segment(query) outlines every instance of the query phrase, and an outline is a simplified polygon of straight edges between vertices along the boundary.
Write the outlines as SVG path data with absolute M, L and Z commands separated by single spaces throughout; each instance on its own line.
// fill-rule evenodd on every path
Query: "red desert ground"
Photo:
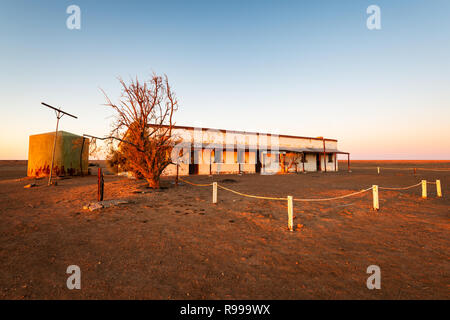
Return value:
M 243 193 L 275 197 L 322 198 L 340 196 L 376 185 L 383 187 L 401 187 L 416 184 L 422 180 L 441 181 L 443 197 L 437 198 L 435 184 L 428 184 L 428 198 L 422 199 L 420 186 L 405 190 L 379 190 L 380 211 L 372 210 L 372 191 L 335 201 L 319 202 L 294 202 L 294 233 L 287 230 L 287 202 L 249 198 L 219 189 L 217 205 L 211 203 L 211 187 L 198 187 L 182 183 L 176 187 L 172 178 L 163 178 L 161 190 L 153 191 L 146 189 L 145 182 L 107 174 L 105 178 L 105 200 L 124 199 L 128 204 L 94 211 L 84 210 L 83 206 L 97 199 L 97 176 L 89 176 L 58 180 L 57 186 L 47 187 L 45 179 L 26 179 L 26 161 L 0 161 L 0 299 L 48 299 L 63 298 L 112 299 L 123 298 L 168 299 L 447 299 L 449 291 L 449 201 L 450 171 L 412 170 L 407 168 L 450 168 L 450 161 L 352 161 L 352 173 L 346 172 L 346 163 L 342 162 L 340 172 L 296 174 L 266 176 L 249 174 L 240 175 L 191 176 L 184 179 L 198 183 L 217 182 L 227 188 Z M 78 264 L 82 273 L 82 290 L 66 290 L 66 267 Z M 381 290 L 367 290 L 367 268 L 377 264 L 381 270 Z M 37 183 L 34 188 L 23 188 L 29 183 Z M 377 165 L 382 167 L 379 175 L 376 169 Z

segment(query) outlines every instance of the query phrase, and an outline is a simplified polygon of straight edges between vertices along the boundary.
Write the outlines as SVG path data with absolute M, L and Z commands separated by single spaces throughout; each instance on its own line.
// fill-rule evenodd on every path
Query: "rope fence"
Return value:
M 239 195 L 246 197 L 261 199 L 272 200 L 286 200 L 286 198 L 267 197 L 261 196 L 252 195 L 241 193 L 237 191 L 230 189 L 220 185 L 218 185 L 218 187 L 225 190 L 233 193 Z
M 436 191 L 437 197 L 442 197 L 442 192 L 440 180 L 433 182 L 423 180 L 419 183 L 404 187 L 384 187 L 376 185 L 372 185 L 371 187 L 354 192 L 345 195 L 327 198 L 294 198 L 293 196 L 281 197 L 270 197 L 247 194 L 225 187 L 215 182 L 204 184 L 193 183 L 184 179 L 178 178 L 179 180 L 191 185 L 202 187 L 213 186 L 212 203 L 217 204 L 218 188 L 222 189 L 231 193 L 245 197 L 267 200 L 283 201 L 287 201 L 288 215 L 288 228 L 290 231 L 294 231 L 293 220 L 293 201 L 302 202 L 308 202 L 329 201 L 341 199 L 358 195 L 372 190 L 373 206 L 373 210 L 379 210 L 379 190 L 387 190 L 396 191 L 407 190 L 422 185 L 422 198 L 427 199 L 427 184 L 431 184 L 436 185 Z
M 379 187 L 379 189 L 388 190 L 405 190 L 418 186 L 422 184 L 422 182 L 420 182 L 418 183 L 410 186 L 404 187 Z
M 193 183 L 178 177 L 178 181 L 179 180 L 186 183 L 191 185 L 196 186 L 204 187 L 213 185 L 213 183 L 203 184 L 199 184 Z
M 398 170 L 413 171 L 413 174 L 417 174 L 417 170 L 427 171 L 442 172 L 450 172 L 450 168 L 433 168 L 413 167 L 383 167 L 379 166 L 375 167 L 361 167 L 355 166 L 357 167 L 353 167 L 353 169 L 376 169 L 378 174 L 380 174 L 381 170 L 381 169 L 388 170 Z
M 374 187 L 369 187 L 371 188 L 364 189 L 360 191 L 352 193 L 346 195 L 329 198 L 313 199 L 294 199 L 294 201 L 305 202 L 324 201 L 328 201 L 340 199 L 350 197 L 359 194 L 364 193 L 372 189 Z
M 444 172 L 450 172 L 450 169 L 448 168 L 434 168 L 436 169 L 428 168 L 415 168 L 418 170 L 429 171 Z

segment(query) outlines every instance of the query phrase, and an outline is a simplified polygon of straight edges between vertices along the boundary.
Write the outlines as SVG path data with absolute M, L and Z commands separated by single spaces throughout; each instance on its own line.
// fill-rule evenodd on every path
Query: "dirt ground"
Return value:
M 175 186 L 172 178 L 163 180 L 164 189 L 157 191 L 146 190 L 144 182 L 111 175 L 105 176 L 105 199 L 127 199 L 132 203 L 91 212 L 83 209 L 84 205 L 96 200 L 97 178 L 92 176 L 58 180 L 58 186 L 46 187 L 46 180 L 22 179 L 26 174 L 26 161 L 0 161 L 0 299 L 448 299 L 450 290 L 449 236 L 450 172 L 418 170 L 415 176 L 411 170 L 382 170 L 379 176 L 374 169 L 360 169 L 365 166 L 450 168 L 450 162 L 352 162 L 352 173 L 346 172 L 346 162 L 342 163 L 340 172 L 296 174 L 271 176 L 253 175 L 192 176 L 185 179 L 199 183 L 219 182 L 223 186 L 245 193 L 275 197 L 318 198 L 338 196 L 367 188 L 374 184 L 387 187 L 408 186 L 425 179 L 429 181 L 441 180 L 444 196 L 437 199 L 435 185 L 428 185 L 428 199 L 421 199 L 421 187 L 399 192 L 380 190 L 380 212 L 372 211 L 372 192 L 332 202 L 294 203 L 295 225 L 303 225 L 292 233 L 287 230 L 287 203 L 242 197 L 219 189 L 217 205 L 211 204 L 212 188 L 182 184 Z M 81 290 L 68 290 L 66 269 L 70 264 L 81 267 Z M 368 265 L 378 265 L 381 269 L 381 290 L 367 290 Z M 34 182 L 36 187 L 25 189 L 25 185 Z

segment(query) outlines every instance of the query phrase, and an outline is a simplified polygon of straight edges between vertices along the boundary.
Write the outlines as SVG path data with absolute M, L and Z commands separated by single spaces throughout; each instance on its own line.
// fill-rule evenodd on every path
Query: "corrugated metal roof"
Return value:
M 182 129 L 191 130 L 198 129 L 204 131 L 214 131 L 230 133 L 244 134 L 255 135 L 278 136 L 278 137 L 293 138 L 303 139 L 318 140 L 333 141 L 337 142 L 337 139 L 332 139 L 320 137 L 312 137 L 298 136 L 279 134 L 253 132 L 234 130 L 230 130 L 211 128 L 206 128 L 187 126 L 179 126 L 175 125 L 174 124 L 173 129 Z M 162 125 L 162 127 L 168 127 L 168 125 Z M 150 124 L 150 126 L 156 126 L 151 124 Z
M 323 153 L 325 149 L 321 148 L 293 148 L 289 147 L 285 148 L 286 147 L 280 147 L 280 150 L 286 151 L 299 152 L 304 152 L 319 153 Z M 327 153 L 345 153 L 345 152 L 335 149 L 326 148 L 325 151 Z

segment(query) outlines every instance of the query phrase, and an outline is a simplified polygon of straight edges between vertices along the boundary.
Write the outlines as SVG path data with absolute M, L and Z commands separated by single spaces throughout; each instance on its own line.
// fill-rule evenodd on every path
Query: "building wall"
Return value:
M 282 165 L 277 166 L 276 163 L 278 159 L 278 153 L 269 153 L 263 155 L 263 173 L 268 174 L 281 173 L 283 172 Z M 318 171 L 317 162 L 317 156 L 319 156 L 321 163 L 320 169 L 324 172 L 324 165 L 323 158 L 324 160 L 323 154 L 309 153 L 305 153 L 305 159 L 304 168 L 305 172 L 311 172 Z M 335 163 L 336 159 L 333 153 L 332 158 L 333 162 L 328 162 L 328 153 L 326 159 L 326 165 L 327 171 L 335 171 Z M 303 166 L 301 162 L 302 161 L 298 161 L 297 172 L 301 172 L 303 171 Z M 296 172 L 294 164 L 287 172 Z M 336 165 L 336 169 L 338 169 L 337 164 Z
M 305 157 L 306 162 L 305 163 L 305 170 L 306 172 L 317 171 L 316 158 L 316 154 L 306 154 Z
M 318 139 L 295 137 L 287 137 L 283 136 L 248 133 L 242 133 L 230 131 L 228 132 L 224 132 L 220 130 L 203 130 L 199 128 L 191 129 L 183 129 L 175 128 L 172 133 L 183 141 L 192 143 L 197 142 L 205 144 L 223 144 L 225 149 L 227 144 L 233 145 L 236 144 L 241 144 L 257 146 L 268 146 L 277 144 L 281 147 L 304 148 L 323 148 L 323 139 Z M 333 149 L 337 149 L 337 141 L 331 140 L 326 140 L 325 142 L 326 148 Z
M 280 136 L 217 130 L 204 130 L 200 128 L 175 128 L 173 131 L 174 136 L 184 143 L 190 143 L 193 148 L 199 148 L 208 144 L 211 148 L 219 147 L 223 147 L 222 163 L 215 163 L 215 150 L 207 149 L 203 149 L 199 151 L 198 160 L 198 173 L 207 175 L 211 173 L 215 174 L 220 173 L 238 173 L 240 170 L 237 161 L 237 152 L 234 150 L 235 146 L 246 146 L 245 159 L 245 163 L 241 165 L 241 171 L 252 173 L 256 172 L 256 153 L 255 148 L 259 148 L 261 154 L 267 149 L 267 156 L 261 156 L 261 163 L 275 163 L 278 156 L 277 148 L 309 148 L 322 149 L 324 145 L 323 140 L 310 138 Z M 306 153 L 304 167 L 306 172 L 312 172 L 318 170 L 316 158 L 318 154 Z M 185 175 L 189 174 L 189 165 L 191 154 L 189 149 L 185 148 L 184 164 L 181 164 L 179 168 L 179 175 Z M 283 167 L 277 166 L 262 168 L 261 172 L 268 174 L 279 173 L 283 171 Z M 331 140 L 325 140 L 326 149 L 337 149 L 337 141 Z M 334 171 L 336 159 L 334 155 L 331 163 L 326 159 L 327 171 Z M 176 165 L 170 165 L 164 172 L 165 175 L 171 175 L 176 174 Z M 319 154 L 321 165 L 321 170 L 324 170 L 324 163 L 323 154 Z M 303 168 L 302 162 L 298 162 L 297 172 L 301 172 Z M 296 169 L 294 164 L 287 172 L 295 172 Z M 274 155 L 270 158 L 271 150 Z M 231 149 L 226 151 L 227 146 Z
M 175 164 L 169 164 L 167 168 L 163 171 L 162 175 L 165 176 L 175 176 L 177 172 L 176 173 L 177 167 Z M 178 172 L 179 176 L 184 176 L 189 175 L 189 165 L 187 164 L 179 164 Z

